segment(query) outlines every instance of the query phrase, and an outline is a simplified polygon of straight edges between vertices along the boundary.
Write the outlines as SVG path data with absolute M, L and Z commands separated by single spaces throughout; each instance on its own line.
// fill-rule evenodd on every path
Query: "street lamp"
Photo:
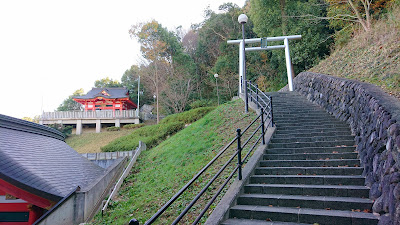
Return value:
M 218 106 L 220 104 L 219 99 L 219 95 L 218 86 L 217 79 L 219 75 L 218 74 L 214 74 L 214 76 L 216 80 L 217 93 L 218 101 Z
M 245 100 L 245 111 L 247 114 L 248 110 L 248 94 L 247 89 L 246 72 L 245 54 L 245 35 L 244 24 L 247 23 L 248 19 L 248 18 L 245 14 L 241 14 L 238 18 L 238 22 L 242 25 L 242 32 L 243 50 L 242 48 L 243 54 L 243 78 L 242 78 L 244 82 Z

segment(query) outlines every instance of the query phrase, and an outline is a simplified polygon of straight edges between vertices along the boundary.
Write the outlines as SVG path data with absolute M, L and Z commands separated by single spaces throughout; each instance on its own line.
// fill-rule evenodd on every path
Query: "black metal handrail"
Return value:
M 188 182 L 163 206 L 144 224 L 147 225 L 154 223 L 188 188 L 216 161 L 237 141 L 237 150 L 229 159 L 208 182 L 196 196 L 191 201 L 187 206 L 171 224 L 176 224 L 181 220 L 213 183 L 225 170 L 233 161 L 236 157 L 238 162 L 229 175 L 217 191 L 197 217 L 193 223 L 194 224 L 199 223 L 201 219 L 234 176 L 238 171 L 238 179 L 242 181 L 242 166 L 262 139 L 262 144 L 265 144 L 265 132 L 268 127 L 273 125 L 272 114 L 272 99 L 264 94 L 264 97 L 270 101 L 255 102 L 260 109 L 260 113 L 244 130 L 238 129 L 236 130 L 237 134 L 227 145 L 223 147 L 217 155 L 205 166 Z M 247 153 L 242 160 L 242 151 L 252 140 L 254 141 L 253 145 L 249 148 Z M 260 93 L 262 92 L 256 89 L 251 91 L 250 99 L 257 100 L 263 99 L 260 97 L 256 97 L 259 95 L 254 95 L 253 91 Z M 253 130 L 246 141 L 242 144 L 242 136 L 251 131 L 251 126 Z M 132 225 L 138 225 L 139 223 L 136 219 L 132 219 L 129 224 Z M 253 127 L 257 121 L 260 121 L 256 127 Z M 253 88 L 254 85 L 250 84 L 249 87 Z M 257 133 L 261 134 L 255 139 Z M 266 123 L 267 119 L 270 122 Z
M 247 85 L 247 90 L 248 96 L 246 96 L 250 101 L 255 103 L 258 109 L 262 108 L 265 114 L 267 119 L 271 119 L 268 125 L 267 126 L 271 125 L 273 128 L 274 124 L 273 119 L 272 97 L 273 96 L 268 96 L 258 88 L 258 84 L 254 84 L 250 81 L 246 81 Z

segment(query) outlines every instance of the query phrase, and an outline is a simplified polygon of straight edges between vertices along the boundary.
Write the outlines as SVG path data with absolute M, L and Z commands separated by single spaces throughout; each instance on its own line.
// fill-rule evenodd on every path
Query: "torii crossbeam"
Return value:
M 261 43 L 261 41 L 266 39 L 267 43 L 274 41 L 284 41 L 284 45 L 280 45 L 261 47 L 253 47 L 245 48 L 245 51 L 255 51 L 268 50 L 281 49 L 285 49 L 285 54 L 287 71 L 289 90 L 293 92 L 293 77 L 294 77 L 292 68 L 291 63 L 288 40 L 296 40 L 301 39 L 301 35 L 293 35 L 291 36 L 285 36 L 273 37 L 261 38 L 245 39 L 245 44 L 257 43 Z M 240 44 L 239 49 L 239 92 L 243 94 L 243 88 L 241 84 L 243 77 L 245 67 L 245 63 L 244 59 L 245 57 L 243 49 L 243 40 L 228 40 L 227 43 L 230 44 Z

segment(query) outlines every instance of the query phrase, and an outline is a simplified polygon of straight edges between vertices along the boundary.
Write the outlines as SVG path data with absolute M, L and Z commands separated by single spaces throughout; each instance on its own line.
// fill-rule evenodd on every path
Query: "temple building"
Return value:
M 76 96 L 72 98 L 83 106 L 84 110 L 80 111 L 68 111 L 48 112 L 44 112 L 40 118 L 39 123 L 44 125 L 57 124 L 69 125 L 73 126 L 73 133 L 80 135 L 85 128 L 85 132 L 95 131 L 97 133 L 101 132 L 102 127 L 107 126 L 114 126 L 119 127 L 123 124 L 136 124 L 140 123 L 138 110 L 136 105 L 129 96 L 129 91 L 125 88 L 92 88 L 86 95 L 80 96 Z
M 117 110 L 127 110 L 136 109 L 137 105 L 130 99 L 129 95 L 129 91 L 125 88 L 94 88 L 85 95 L 81 96 L 77 96 L 73 99 L 77 102 L 83 105 L 86 111 L 91 110 L 91 111 L 100 110 L 111 110 L 115 112 Z

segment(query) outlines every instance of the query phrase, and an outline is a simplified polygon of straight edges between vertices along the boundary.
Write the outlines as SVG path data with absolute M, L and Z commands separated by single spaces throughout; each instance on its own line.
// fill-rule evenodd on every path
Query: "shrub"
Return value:
M 197 108 L 204 107 L 214 106 L 216 104 L 210 100 L 198 100 L 194 101 L 194 102 L 190 104 L 190 108 L 193 109 Z
M 111 127 L 107 127 L 106 130 L 109 131 L 120 131 L 120 127 L 112 126 Z
M 107 145 L 102 147 L 101 150 L 105 152 L 124 151 L 129 151 L 136 148 L 138 145 L 139 141 L 146 143 L 147 147 L 151 148 L 155 146 L 159 143 L 164 140 L 169 136 L 175 133 L 184 128 L 184 122 L 170 122 L 172 123 L 146 126 L 139 129 L 135 129 L 132 133 L 126 136 L 117 139 L 111 142 Z
M 48 126 L 59 131 L 65 135 L 67 137 L 71 135 L 73 127 L 71 126 L 64 126 L 66 125 L 55 123 L 57 124 L 49 124 Z
M 143 124 L 128 124 L 123 126 L 123 129 L 129 129 L 127 130 L 131 129 L 134 129 L 139 128 L 145 126 L 145 124 L 141 123 Z
M 177 122 L 177 121 L 185 123 L 185 124 L 192 123 L 203 117 L 209 112 L 215 109 L 215 107 L 200 107 L 202 108 L 197 108 L 184 112 L 177 114 L 173 114 L 166 117 L 162 120 L 161 120 L 160 124 L 164 124 L 172 122 Z

